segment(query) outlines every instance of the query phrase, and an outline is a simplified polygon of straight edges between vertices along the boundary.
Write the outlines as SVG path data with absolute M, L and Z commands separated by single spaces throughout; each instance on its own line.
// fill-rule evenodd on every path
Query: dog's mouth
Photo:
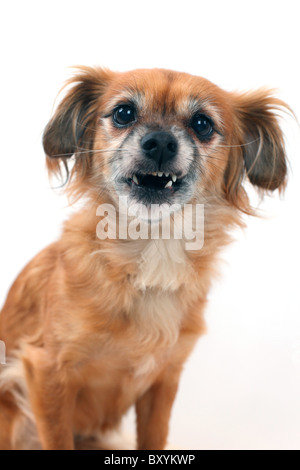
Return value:
M 172 173 L 156 172 L 150 173 L 135 173 L 132 177 L 127 179 L 127 184 L 133 188 L 139 188 L 144 190 L 157 191 L 175 191 L 179 189 L 182 183 L 183 178 L 179 178 L 176 174 Z

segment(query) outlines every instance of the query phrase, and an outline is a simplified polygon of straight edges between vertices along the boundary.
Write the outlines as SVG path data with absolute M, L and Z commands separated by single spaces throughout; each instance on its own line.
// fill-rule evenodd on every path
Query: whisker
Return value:
M 71 152 L 69 153 L 59 154 L 51 155 L 50 158 L 58 158 L 67 157 L 69 158 L 73 156 L 74 155 L 76 155 L 88 153 L 92 153 L 111 152 L 117 152 L 122 150 L 121 148 L 115 149 L 110 148 L 106 149 L 94 149 L 88 150 L 82 149 L 81 151 L 80 147 L 76 147 L 80 150 L 79 151 L 75 150 L 72 154 Z
M 245 147 L 257 142 L 261 140 L 261 137 L 259 137 L 253 140 L 243 144 L 227 145 L 218 144 L 214 147 L 229 148 L 234 148 Z
M 216 160 L 220 160 L 220 161 L 224 162 L 224 158 L 221 158 L 214 156 L 214 153 L 217 153 L 217 150 L 211 149 L 209 154 L 199 153 L 199 148 L 195 145 L 193 145 L 192 148 L 197 151 L 198 156 L 202 157 L 203 158 L 212 158 Z
M 198 155 L 204 159 L 209 159 L 209 164 L 216 168 L 218 171 L 222 171 L 222 168 L 213 161 L 214 160 L 220 161 L 224 162 L 225 160 L 226 159 L 214 157 L 213 155 L 208 155 L 210 154 L 204 155 L 205 154 L 200 154 Z M 204 168 L 203 167 L 202 162 L 196 159 L 197 160 L 190 160 L 190 162 L 194 162 L 196 166 L 200 168 L 200 170 Z
M 81 151 L 79 152 L 76 151 L 76 155 L 78 153 L 88 153 L 105 152 L 116 152 L 124 150 L 121 148 L 114 148 L 100 149 L 96 149 L 86 150 L 82 149 L 82 152 L 80 147 L 77 148 Z
M 76 121 L 76 126 L 78 126 L 85 129 L 95 132 L 100 128 L 98 127 L 92 128 L 88 126 L 85 125 L 77 120 Z

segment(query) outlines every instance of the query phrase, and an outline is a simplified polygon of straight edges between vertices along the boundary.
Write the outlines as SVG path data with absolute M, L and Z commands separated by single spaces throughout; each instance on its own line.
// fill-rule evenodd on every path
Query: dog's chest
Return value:
M 136 289 L 144 291 L 147 289 L 157 288 L 162 291 L 166 292 L 175 291 L 184 284 L 188 283 L 193 271 L 190 263 L 186 255 L 183 241 L 174 239 L 166 240 L 161 239 L 157 240 L 151 240 L 146 243 L 142 241 L 133 242 L 126 246 L 126 256 L 131 256 L 135 258 L 137 268 L 135 274 L 131 276 L 131 283 Z
M 137 269 L 127 280 L 130 284 L 130 288 L 124 290 L 122 302 L 112 299 L 114 320 L 114 326 L 110 331 L 106 331 L 98 343 L 97 354 L 98 358 L 89 365 L 88 379 L 89 384 L 96 394 L 109 397 L 113 390 L 116 395 L 115 401 L 119 403 L 122 409 L 130 405 L 155 381 L 157 377 L 172 359 L 172 354 L 177 345 L 179 337 L 183 318 L 186 313 L 179 292 L 188 281 L 191 268 L 181 247 L 181 241 L 171 241 L 167 244 L 160 240 L 155 240 L 141 246 L 141 250 L 135 245 L 127 245 L 127 250 L 119 252 L 122 256 L 131 257 L 135 256 Z
M 136 268 L 125 280 L 130 284 L 122 291 L 123 301 L 114 304 L 116 317 L 125 318 L 124 327 L 120 326 L 122 334 L 112 335 L 108 342 L 109 346 L 109 352 L 112 356 L 117 355 L 119 361 L 125 360 L 135 376 L 143 376 L 157 367 L 160 361 L 156 359 L 156 354 L 159 350 L 164 358 L 177 342 L 179 336 L 183 318 L 186 314 L 187 304 L 182 298 L 186 293 L 186 289 L 190 289 L 191 279 L 193 275 L 193 269 L 187 257 L 182 240 L 148 240 L 147 243 L 137 241 L 117 248 L 119 255 L 135 260 Z
M 164 369 L 172 358 L 172 353 L 177 342 L 178 332 L 173 332 L 177 336 L 171 335 L 168 338 L 168 342 L 161 343 L 161 331 L 154 331 L 149 331 L 149 336 L 143 335 L 138 335 L 134 336 L 131 332 L 124 331 L 124 337 L 117 340 L 112 341 L 102 354 L 97 359 L 90 361 L 85 373 L 87 377 L 86 385 L 94 396 L 101 396 L 103 401 L 110 400 L 113 395 L 116 407 L 123 411 L 133 404 L 155 381 L 158 376 Z
M 91 363 L 93 369 L 89 375 L 94 387 L 102 389 L 119 389 L 119 398 L 126 389 L 125 396 L 133 399 L 146 389 L 172 358 L 172 353 L 176 347 L 180 334 L 182 319 L 184 313 L 178 301 L 177 292 L 169 291 L 162 291 L 156 288 L 145 288 L 137 297 L 131 311 L 127 312 L 126 319 L 117 326 L 115 330 L 106 333 L 99 342 L 99 347 L 96 360 Z

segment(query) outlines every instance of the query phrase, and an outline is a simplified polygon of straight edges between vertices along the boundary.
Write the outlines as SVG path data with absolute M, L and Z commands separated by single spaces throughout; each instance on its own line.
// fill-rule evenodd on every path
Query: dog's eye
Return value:
M 192 119 L 191 122 L 191 126 L 201 141 L 208 141 L 211 137 L 214 131 L 213 122 L 210 118 L 203 114 L 195 114 Z
M 113 120 L 116 125 L 122 127 L 127 125 L 135 121 L 136 119 L 136 113 L 134 107 L 130 105 L 119 105 L 115 110 L 113 114 Z

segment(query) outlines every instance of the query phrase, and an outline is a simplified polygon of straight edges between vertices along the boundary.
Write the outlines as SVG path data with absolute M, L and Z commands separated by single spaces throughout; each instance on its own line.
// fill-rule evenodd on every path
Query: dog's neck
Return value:
M 89 207 L 75 214 L 66 222 L 63 236 L 68 248 L 75 243 L 81 246 L 86 255 L 96 257 L 106 257 L 108 265 L 118 267 L 118 276 L 129 278 L 132 286 L 138 290 L 155 289 L 162 291 L 174 292 L 184 285 L 188 286 L 194 278 L 197 283 L 197 277 L 201 277 L 203 290 L 207 292 L 210 283 L 203 280 L 214 278 L 215 260 L 221 247 L 227 244 L 231 238 L 227 231 L 234 225 L 242 225 L 241 220 L 231 208 L 220 205 L 220 211 L 215 205 L 212 210 L 209 205 L 205 205 L 205 242 L 202 249 L 197 251 L 186 251 L 186 239 L 139 239 L 135 240 L 129 239 L 124 240 L 114 239 L 99 240 L 96 233 L 98 220 L 95 208 Z M 68 233 L 72 239 L 70 241 Z
M 125 245 L 118 245 L 116 248 L 121 255 L 135 260 L 137 264 L 137 268 L 136 273 L 131 276 L 131 281 L 136 289 L 146 290 L 148 288 L 157 288 L 164 290 L 174 291 L 190 280 L 193 273 L 192 265 L 187 256 L 184 246 L 184 241 L 171 239 L 167 240 L 159 239 L 157 240 L 143 240 L 131 241 Z

